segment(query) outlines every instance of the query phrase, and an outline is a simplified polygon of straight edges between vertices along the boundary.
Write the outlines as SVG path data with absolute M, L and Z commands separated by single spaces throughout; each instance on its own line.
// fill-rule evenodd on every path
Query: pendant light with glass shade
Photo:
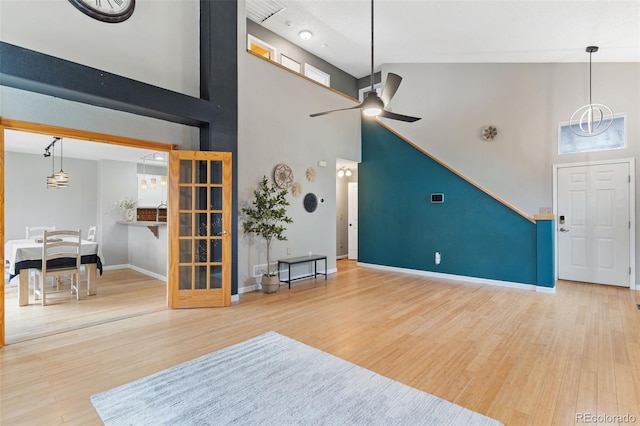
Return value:
M 599 50 L 599 46 L 588 46 L 585 51 L 589 54 L 589 104 L 583 106 L 577 109 L 570 118 L 570 123 L 569 128 L 575 135 L 583 137 L 592 137 L 603 133 L 613 124 L 614 114 L 611 108 L 603 104 L 596 104 L 592 103 L 592 54 Z
M 50 155 L 51 155 L 52 159 L 52 175 L 46 177 L 46 185 L 47 189 L 58 189 L 58 186 L 55 177 L 55 149 L 53 153 L 54 154 L 49 154 L 47 148 L 45 155 L 45 156 Z
M 58 188 L 63 188 L 68 186 L 69 181 L 69 177 L 67 173 L 63 169 L 63 145 L 62 138 L 56 137 L 55 139 L 60 142 L 60 152 L 61 150 L 60 159 L 60 171 L 54 175 L 56 183 Z

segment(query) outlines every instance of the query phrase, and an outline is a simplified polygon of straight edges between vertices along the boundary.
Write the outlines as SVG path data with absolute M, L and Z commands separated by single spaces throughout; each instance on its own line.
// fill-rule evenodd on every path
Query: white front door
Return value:
M 557 215 L 558 275 L 559 279 L 630 287 L 630 164 L 626 162 L 618 163 L 568 166 L 557 166 Z
M 355 182 L 349 182 L 348 185 L 348 259 L 357 260 L 358 256 L 358 184 Z

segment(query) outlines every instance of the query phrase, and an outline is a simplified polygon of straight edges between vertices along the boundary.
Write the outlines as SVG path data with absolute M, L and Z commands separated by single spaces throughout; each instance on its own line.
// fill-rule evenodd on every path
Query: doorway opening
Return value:
M 7 176 L 8 167 L 7 157 L 11 157 L 11 168 L 15 168 L 14 160 L 21 161 L 27 166 L 42 160 L 42 150 L 45 145 L 24 143 L 20 153 L 8 138 L 20 132 L 26 137 L 45 138 L 48 142 L 53 136 L 64 137 L 65 170 L 74 162 L 78 167 L 75 177 L 70 174 L 70 184 L 80 186 L 94 184 L 92 190 L 100 192 L 99 184 L 107 187 L 112 192 L 117 183 L 118 173 L 104 174 L 99 178 L 83 179 L 82 172 L 98 168 L 96 160 L 82 160 L 72 153 L 74 144 L 93 153 L 100 151 L 117 150 L 116 158 L 122 161 L 124 156 L 131 158 L 140 158 L 154 152 L 171 152 L 177 146 L 148 141 L 5 119 L 0 118 L 0 164 L 2 171 L 2 210 L 0 214 L 0 234 L 4 244 L 8 239 L 24 238 L 24 227 L 7 228 L 17 215 L 29 213 L 35 215 L 28 220 L 43 221 L 57 219 L 63 223 L 57 226 L 86 228 L 89 224 L 94 225 L 105 217 L 118 200 L 107 201 L 107 197 L 96 197 L 92 199 L 97 206 L 83 206 L 81 199 L 77 200 L 81 214 L 66 223 L 64 218 L 50 213 L 54 205 L 44 205 L 26 210 L 24 204 L 6 200 L 11 194 L 9 185 L 26 185 Z M 103 294 L 121 294 L 120 302 L 115 302 L 116 296 L 109 301 L 117 304 L 110 307 L 93 296 L 79 301 L 87 312 L 69 315 L 69 309 L 76 309 L 65 294 L 57 305 L 55 297 L 47 299 L 53 303 L 42 308 L 35 306 L 18 306 L 16 278 L 8 283 L 6 273 L 0 292 L 0 302 L 4 308 L 0 317 L 0 342 L 13 343 L 47 335 L 144 314 L 166 308 L 167 284 L 156 277 L 141 273 L 146 268 L 140 268 L 136 271 L 135 265 L 119 261 L 110 269 L 108 261 L 105 267 L 104 276 L 99 279 L 104 282 Z M 100 245 L 99 254 L 103 255 L 107 246 L 113 242 L 112 234 L 106 234 L 106 222 L 102 226 L 98 223 L 97 241 Z M 131 169 L 132 187 L 137 188 L 137 166 L 135 162 L 124 166 Z M 43 174 L 35 171 L 33 184 L 45 183 Z M 109 226 L 116 228 L 115 218 L 109 218 Z M 141 291 L 143 299 L 136 300 L 135 291 Z M 10 254 L 3 251 L 5 266 Z M 56 317 L 54 311 L 65 310 Z M 29 188 L 23 188 L 26 195 L 30 193 Z M 168 253 L 165 246 L 160 252 Z M 16 214 L 11 213 L 11 209 L 16 209 Z M 164 244 L 169 244 L 165 235 Z M 100 296 L 100 281 L 97 289 Z M 38 218 L 38 211 L 44 214 Z M 64 191 L 70 188 L 56 190 Z
M 336 161 L 336 255 L 336 259 L 346 259 L 357 260 L 358 224 L 358 196 L 357 192 L 358 182 L 358 163 L 350 160 L 338 159 Z

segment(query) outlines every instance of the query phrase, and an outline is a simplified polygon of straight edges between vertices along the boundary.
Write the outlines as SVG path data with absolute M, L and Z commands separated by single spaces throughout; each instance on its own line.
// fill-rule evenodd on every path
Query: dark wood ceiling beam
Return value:
M 160 119 L 177 123 L 199 127 L 211 121 L 214 110 L 213 105 L 209 101 L 186 95 L 97 69 L 0 41 L 0 85 L 11 87 L 83 103 Z

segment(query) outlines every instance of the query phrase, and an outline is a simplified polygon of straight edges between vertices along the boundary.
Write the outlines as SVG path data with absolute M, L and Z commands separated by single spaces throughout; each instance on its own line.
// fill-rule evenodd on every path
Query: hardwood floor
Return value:
M 640 309 L 640 293 L 628 289 L 560 281 L 556 294 L 552 294 L 442 280 L 359 267 L 349 260 L 338 261 L 338 273 L 324 279 L 297 281 L 289 291 L 284 285 L 277 294 L 247 293 L 230 308 L 178 310 L 163 309 L 111 322 L 9 345 L 0 350 L 1 370 L 0 423 L 13 425 L 102 424 L 88 399 L 92 395 L 272 330 L 396 380 L 494 418 L 508 425 L 555 425 L 584 424 L 577 415 L 635 416 L 635 422 L 640 424 Z M 107 280 L 119 280 L 105 274 L 100 287 L 108 287 Z
M 9 344 L 87 327 L 106 322 L 113 321 L 167 309 L 166 296 L 166 283 L 129 269 L 107 271 L 100 277 L 98 295 L 89 297 L 81 292 L 81 300 L 77 301 L 74 295 L 70 295 L 68 278 L 61 291 L 47 291 L 47 305 L 43 307 L 30 293 L 29 307 L 18 307 L 18 277 L 5 287 L 6 343 Z M 81 285 L 82 290 L 86 288 L 86 277 Z

